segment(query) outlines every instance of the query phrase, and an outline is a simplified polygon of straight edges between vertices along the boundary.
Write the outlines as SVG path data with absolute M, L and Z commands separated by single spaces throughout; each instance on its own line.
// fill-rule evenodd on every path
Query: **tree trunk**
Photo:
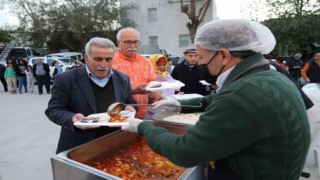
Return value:
M 193 45 L 195 37 L 197 29 L 199 24 L 198 23 L 194 23 L 188 26 L 188 28 L 191 42 Z

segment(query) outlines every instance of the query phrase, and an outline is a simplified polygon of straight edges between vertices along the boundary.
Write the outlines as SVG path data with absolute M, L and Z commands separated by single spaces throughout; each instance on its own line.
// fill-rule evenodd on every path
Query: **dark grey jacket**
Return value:
M 5 72 L 6 66 L 0 63 L 0 77 L 3 77 Z

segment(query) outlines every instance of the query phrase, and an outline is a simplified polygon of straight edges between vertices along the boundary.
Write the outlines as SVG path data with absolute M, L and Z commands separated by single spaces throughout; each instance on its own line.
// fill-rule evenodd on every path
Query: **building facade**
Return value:
M 181 12 L 180 0 L 142 0 L 138 1 L 132 0 L 120 0 L 120 6 L 125 6 L 131 3 L 135 4 L 139 3 L 138 9 L 131 11 L 129 15 L 130 19 L 134 21 L 137 26 L 135 28 L 140 32 L 142 45 L 159 45 L 160 49 L 164 49 L 170 54 L 174 56 L 181 56 L 186 47 L 190 44 L 190 38 L 188 29 L 186 25 L 189 21 L 188 16 Z M 212 0 L 211 4 L 207 11 L 203 22 L 199 26 L 198 28 L 202 26 L 203 24 L 216 18 L 216 5 L 214 0 Z M 201 7 L 206 0 L 197 0 L 196 4 L 197 10 Z M 189 0 L 184 0 L 185 7 L 183 8 L 188 8 L 189 4 Z

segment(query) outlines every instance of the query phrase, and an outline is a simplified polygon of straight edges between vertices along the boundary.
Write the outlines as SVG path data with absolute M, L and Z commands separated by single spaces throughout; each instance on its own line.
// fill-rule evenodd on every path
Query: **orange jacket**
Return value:
M 307 62 L 301 71 L 301 75 L 306 82 L 308 78 L 309 79 L 307 75 L 307 71 L 309 70 L 310 66 L 309 62 L 308 64 Z

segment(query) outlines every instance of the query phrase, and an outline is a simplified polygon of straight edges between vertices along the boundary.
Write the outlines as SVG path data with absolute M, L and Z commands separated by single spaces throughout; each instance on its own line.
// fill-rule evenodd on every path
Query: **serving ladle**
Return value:
M 119 102 L 114 102 L 116 103 L 113 103 L 108 107 L 107 112 L 109 114 L 119 114 L 123 109 L 124 111 L 125 106 L 154 106 L 151 104 L 127 104 Z M 199 105 L 164 105 L 162 106 L 169 107 L 185 107 L 198 108 L 202 107 L 202 105 L 199 101 Z

